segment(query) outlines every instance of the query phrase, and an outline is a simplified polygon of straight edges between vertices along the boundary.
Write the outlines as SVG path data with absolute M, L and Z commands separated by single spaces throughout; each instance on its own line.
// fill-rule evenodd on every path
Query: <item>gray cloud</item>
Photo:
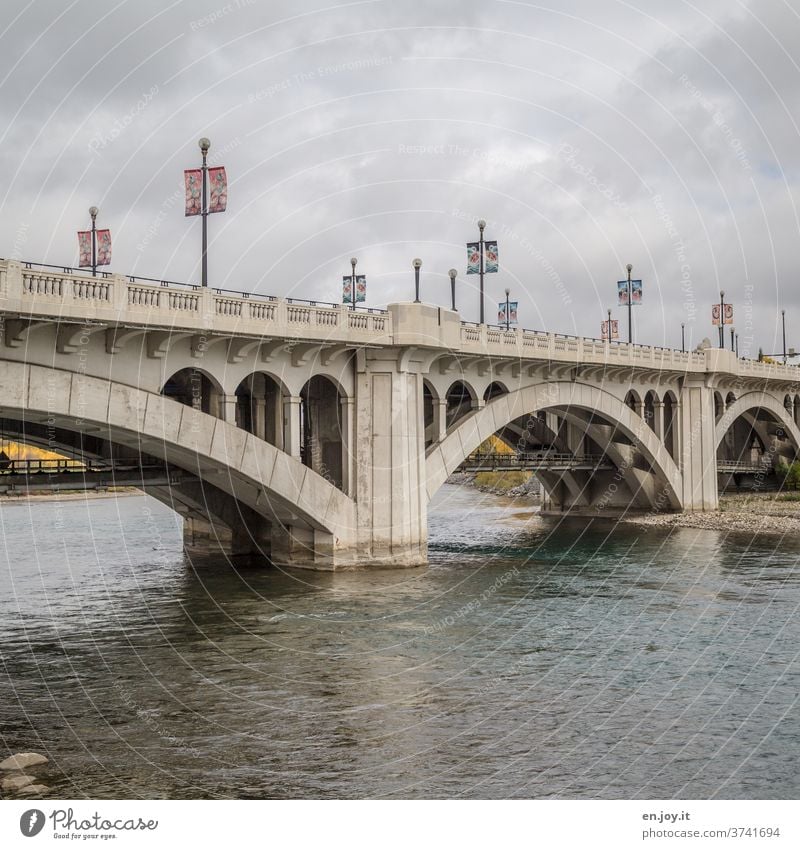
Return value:
M 694 343 L 711 333 L 707 312 L 721 285 L 741 305 L 751 284 L 757 345 L 775 349 L 778 307 L 800 315 L 797 280 L 798 60 L 791 48 L 800 35 L 799 16 L 784 2 L 677 4 L 573 1 L 549 11 L 521 2 L 289 4 L 255 0 L 117 3 L 4 3 L 0 60 L 4 254 L 56 263 L 75 262 L 75 230 L 85 225 L 88 205 L 101 206 L 101 224 L 113 228 L 115 270 L 180 280 L 197 279 L 200 222 L 182 217 L 181 171 L 198 163 L 197 138 L 209 135 L 214 159 L 229 169 L 229 212 L 210 218 L 212 284 L 335 301 L 351 254 L 369 276 L 369 302 L 376 305 L 411 296 L 413 256 L 423 257 L 423 295 L 430 301 L 448 303 L 447 268 L 465 268 L 463 243 L 475 236 L 474 219 L 486 217 L 501 248 L 501 273 L 488 279 L 490 302 L 511 287 L 524 325 L 595 336 L 627 261 L 645 281 L 645 305 L 636 308 L 638 340 L 676 345 L 683 320 Z M 474 279 L 459 278 L 464 318 L 478 315 Z

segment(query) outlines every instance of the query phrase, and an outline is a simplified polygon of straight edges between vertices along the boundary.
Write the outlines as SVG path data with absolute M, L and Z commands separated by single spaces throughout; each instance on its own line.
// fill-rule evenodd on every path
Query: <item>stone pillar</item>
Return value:
M 262 398 L 257 398 L 253 400 L 253 434 L 262 440 L 266 439 L 266 400 Z
M 301 434 L 300 407 L 302 400 L 300 396 L 284 396 L 283 401 L 283 422 L 284 444 L 283 450 L 292 456 L 298 459 L 300 458 Z
M 441 441 L 445 438 L 447 431 L 447 399 L 441 399 L 434 402 L 434 424 L 436 436 L 436 441 Z
M 654 417 L 653 426 L 654 431 L 659 440 L 663 441 L 664 435 L 664 403 L 659 401 L 654 403 L 654 408 L 653 413 Z
M 237 424 L 236 418 L 237 406 L 237 396 L 235 395 L 224 395 L 220 396 L 219 416 L 222 420 L 235 425 Z
M 340 397 L 341 421 L 342 453 L 342 489 L 348 496 L 353 497 L 355 493 L 354 489 L 356 452 L 353 437 L 355 410 L 355 398 Z
M 677 417 L 677 423 L 680 435 L 680 467 L 682 474 L 682 494 L 683 508 L 688 511 L 714 510 L 718 508 L 717 467 L 713 391 L 704 385 L 702 378 L 687 375 L 681 393 Z
M 424 437 L 423 377 L 420 364 L 411 360 L 415 350 L 366 349 L 358 354 L 356 381 L 355 438 L 357 461 L 356 497 L 358 508 L 358 550 L 369 553 L 369 562 L 406 566 L 421 565 L 427 563 L 427 500 Z

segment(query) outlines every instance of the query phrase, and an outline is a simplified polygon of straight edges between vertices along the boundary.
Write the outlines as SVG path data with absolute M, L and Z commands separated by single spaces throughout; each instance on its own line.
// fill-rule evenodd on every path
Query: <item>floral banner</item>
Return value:
M 480 247 L 479 242 L 469 242 L 467 246 L 468 259 L 467 274 L 475 274 L 480 272 Z
M 517 318 L 518 302 L 512 301 L 508 303 L 504 302 L 498 304 L 498 324 L 502 325 L 506 325 L 506 310 L 508 306 L 508 325 L 516 325 L 518 320 Z
M 78 267 L 92 267 L 92 261 L 91 231 L 78 231 L 79 253 L 79 258 Z
M 485 273 L 497 273 L 499 265 L 498 260 L 498 245 L 497 241 L 487 241 L 485 244 Z
M 202 173 L 201 169 L 184 170 L 185 180 L 185 216 L 201 215 L 202 210 L 201 206 L 202 184 Z
M 733 305 L 726 303 L 724 306 L 724 325 L 733 324 Z M 720 304 L 714 304 L 712 307 L 712 325 L 716 326 L 720 326 Z
M 96 230 L 97 248 L 96 265 L 109 265 L 111 262 L 111 242 L 110 229 Z
M 210 189 L 208 213 L 225 212 L 227 203 L 227 181 L 225 168 L 220 166 L 208 169 L 209 188 Z
M 631 301 L 632 305 L 642 304 L 642 280 L 630 280 L 631 296 Z M 619 305 L 628 306 L 628 280 L 623 281 L 618 281 L 618 301 Z
M 366 275 L 356 275 L 356 303 L 364 302 L 366 299 Z M 342 276 L 343 288 L 343 304 L 352 304 L 352 276 Z
M 619 339 L 619 335 L 618 320 L 607 321 L 601 322 L 601 335 L 602 341 L 607 341 Z M 609 323 L 610 325 L 610 336 L 609 333 Z

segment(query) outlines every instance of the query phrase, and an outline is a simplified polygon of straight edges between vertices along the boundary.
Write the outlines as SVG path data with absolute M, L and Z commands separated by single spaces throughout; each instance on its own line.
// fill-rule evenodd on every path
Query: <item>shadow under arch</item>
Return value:
M 596 414 L 607 421 L 640 451 L 649 465 L 665 501 L 663 506 L 677 510 L 682 509 L 682 478 L 678 467 L 664 446 L 642 417 L 632 411 L 622 400 L 601 388 L 585 384 L 561 381 L 544 383 L 518 390 L 498 397 L 457 424 L 444 440 L 432 447 L 427 456 L 427 494 L 430 499 L 448 477 L 484 440 L 514 419 L 542 410 L 581 411 L 589 416 Z
M 0 372 L 0 393 L 3 418 L 20 422 L 24 433 L 28 422 L 63 432 L 77 434 L 72 456 L 92 450 L 83 446 L 83 436 L 156 458 L 197 476 L 266 520 L 286 526 L 298 525 L 347 540 L 356 526 L 355 504 L 328 481 L 282 451 L 227 422 L 165 396 L 112 381 L 60 369 L 7 361 Z

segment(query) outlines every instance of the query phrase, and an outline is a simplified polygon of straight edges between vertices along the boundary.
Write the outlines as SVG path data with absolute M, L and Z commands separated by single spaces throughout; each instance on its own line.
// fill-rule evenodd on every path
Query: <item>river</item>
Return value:
M 800 739 L 800 569 L 800 540 L 771 537 L 756 539 L 709 531 L 543 520 L 522 504 L 445 485 L 430 511 L 430 566 L 425 569 L 330 574 L 272 569 L 233 570 L 222 560 L 185 558 L 176 515 L 147 497 L 1 504 L 0 581 L 0 729 L 8 751 L 38 751 L 52 759 L 47 780 L 59 798 L 485 797 L 489 798 L 799 798 L 800 783 L 795 757 Z

